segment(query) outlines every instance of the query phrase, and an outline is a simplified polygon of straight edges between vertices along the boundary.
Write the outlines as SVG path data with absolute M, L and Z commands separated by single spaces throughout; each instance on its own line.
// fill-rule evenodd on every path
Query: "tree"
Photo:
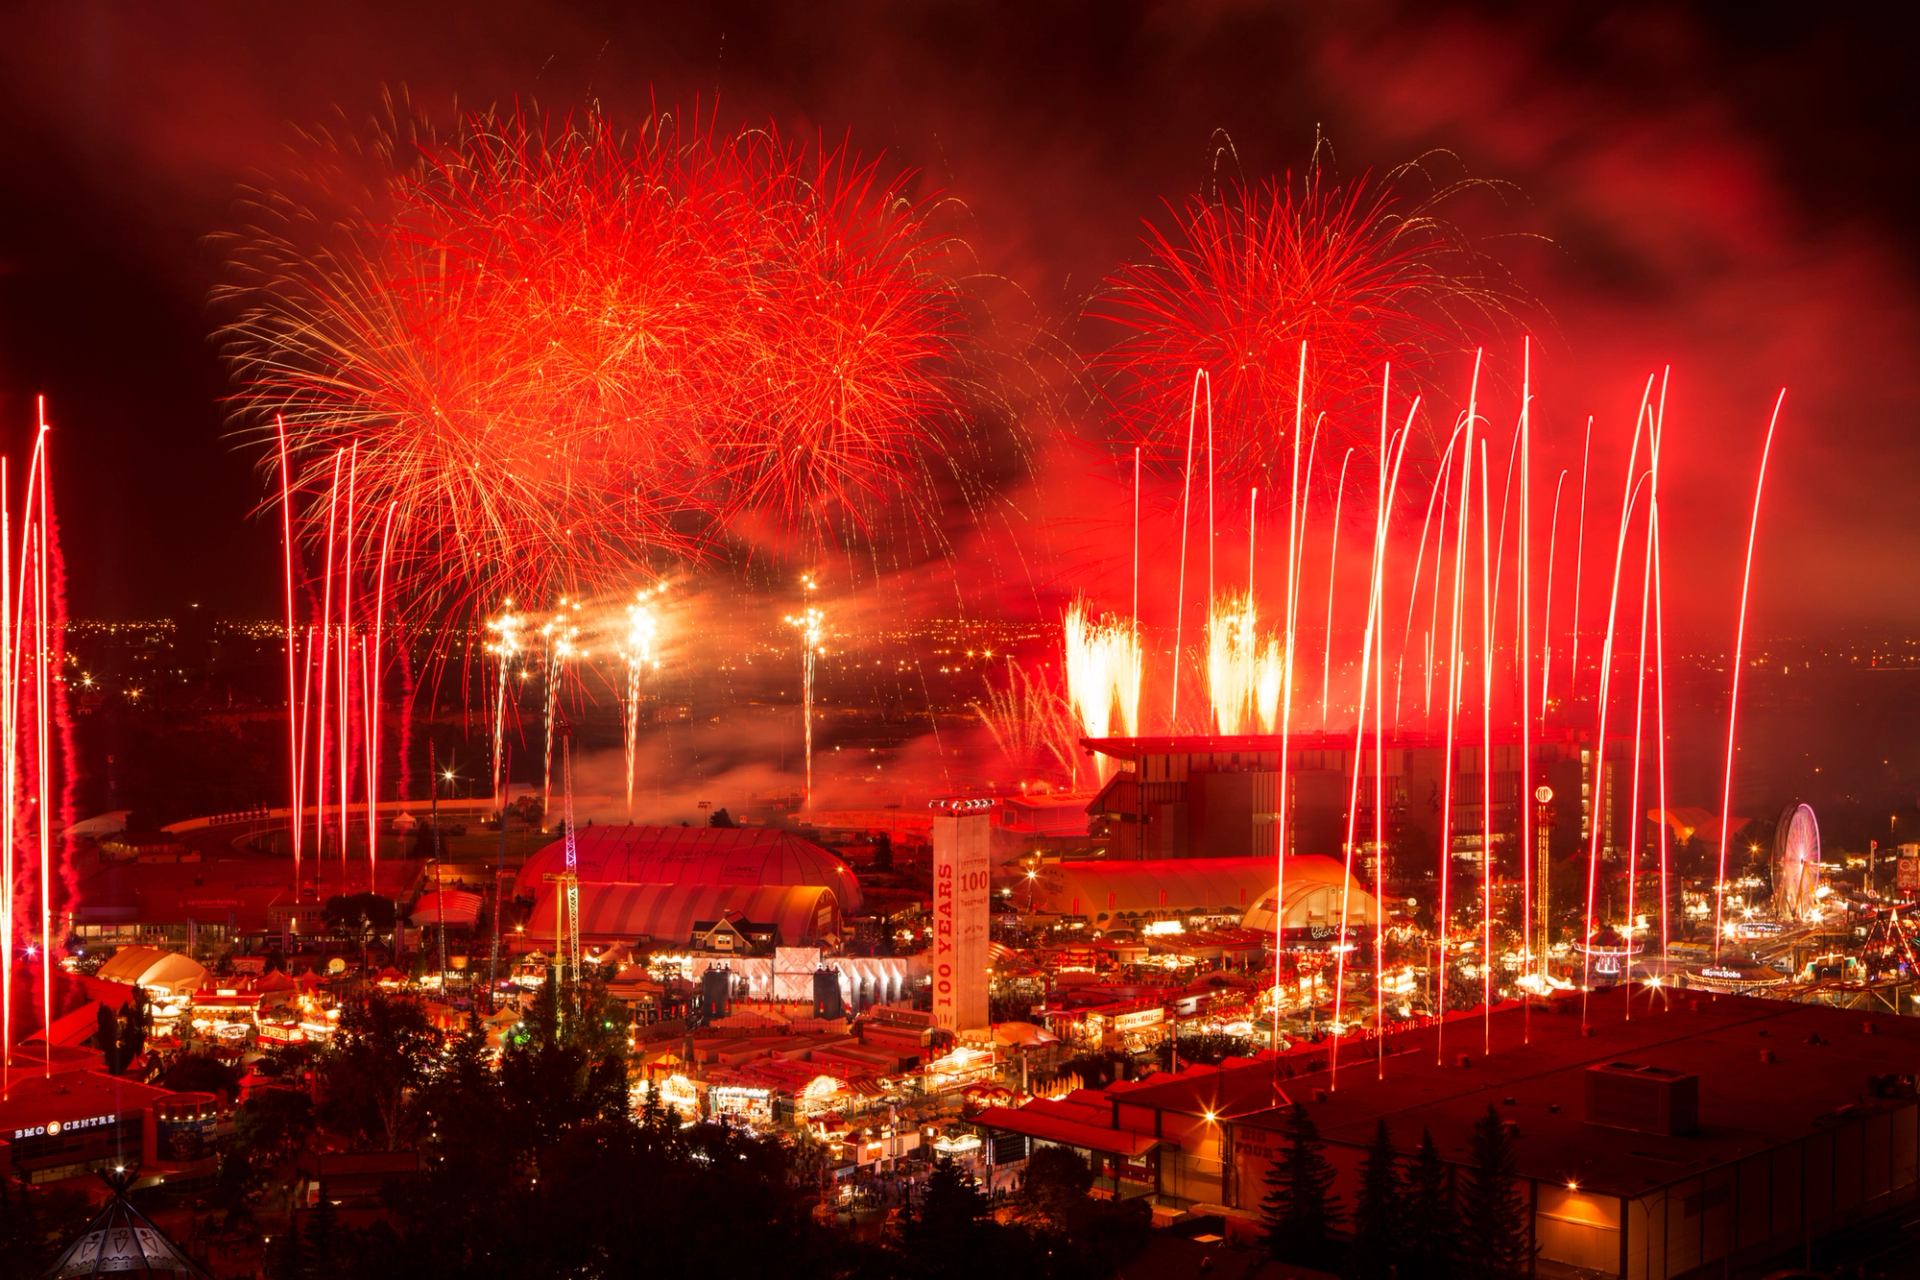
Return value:
M 910 1253 L 933 1262 L 938 1273 L 961 1272 L 976 1255 L 981 1253 L 987 1206 L 974 1180 L 948 1156 L 937 1157 L 926 1183 L 923 1201 L 904 1232 L 904 1241 Z
M 1512 1140 L 1497 1110 L 1491 1106 L 1474 1127 L 1470 1147 L 1473 1162 L 1460 1195 L 1460 1221 L 1464 1255 L 1475 1260 L 1476 1274 L 1495 1280 L 1513 1280 L 1528 1274 L 1532 1257 L 1525 1206 L 1518 1189 Z
M 220 1094 L 229 1104 L 237 1096 L 240 1088 L 241 1071 L 208 1054 L 195 1053 L 182 1056 L 170 1063 L 162 1073 L 158 1081 L 163 1087 L 176 1092 L 202 1092 Z
M 1458 1254 L 1456 1207 L 1452 1173 L 1440 1157 L 1429 1130 L 1424 1132 L 1407 1175 L 1405 1190 L 1404 1249 L 1401 1258 L 1401 1275 L 1440 1278 L 1451 1274 Z
M 1268 1189 L 1260 1204 L 1270 1256 L 1278 1260 L 1317 1265 L 1324 1262 L 1329 1251 L 1329 1230 L 1339 1211 L 1336 1197 L 1330 1193 L 1335 1173 L 1326 1158 L 1317 1128 L 1305 1106 L 1294 1102 L 1287 1112 L 1286 1125 L 1287 1149 L 1269 1165 L 1264 1181 Z
M 144 988 L 134 985 L 128 1004 L 121 1010 L 121 1025 L 119 1033 L 119 1054 L 123 1070 L 144 1052 L 150 1012 L 150 1001 Z
M 121 1075 L 144 1050 L 148 1014 L 150 1003 L 143 988 L 135 985 L 131 990 L 128 1003 L 117 1013 L 102 1003 L 97 1009 L 94 1043 L 103 1055 L 105 1070 L 111 1075 Z
M 1036 1148 L 1028 1158 L 1020 1197 L 1020 1212 L 1022 1219 L 1032 1225 L 1055 1231 L 1065 1231 L 1074 1211 L 1087 1198 L 1093 1182 L 1093 1173 L 1087 1163 L 1077 1152 L 1065 1147 L 1045 1146 Z
M 409 1105 L 440 1046 L 440 1038 L 427 1021 L 423 1007 L 415 1000 L 372 992 L 344 1006 L 333 1051 L 322 1060 L 323 1102 L 329 1124 L 359 1141 L 380 1143 L 388 1150 L 395 1150 L 406 1130 Z
M 117 1014 L 104 1003 L 96 1007 L 96 1030 L 94 1036 L 95 1046 L 103 1053 L 105 1072 L 116 1077 L 124 1071 L 126 1064 L 120 1055 L 120 1026 Z
M 1377 1121 L 1376 1133 L 1362 1165 L 1360 1189 L 1353 1216 L 1353 1244 L 1349 1259 L 1349 1272 L 1360 1280 L 1391 1276 L 1404 1245 L 1405 1210 L 1398 1158 L 1385 1119 Z

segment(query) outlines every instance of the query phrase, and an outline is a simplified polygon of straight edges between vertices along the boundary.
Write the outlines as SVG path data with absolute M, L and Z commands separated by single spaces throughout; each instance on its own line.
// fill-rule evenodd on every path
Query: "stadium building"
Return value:
M 1120 765 L 1086 807 L 1094 830 L 1106 836 L 1109 857 L 1119 859 L 1217 858 L 1275 853 L 1282 742 L 1278 734 L 1083 739 L 1082 746 Z M 1338 852 L 1344 844 L 1347 804 L 1353 785 L 1354 741 L 1351 732 L 1293 734 L 1286 743 L 1291 852 Z M 1444 738 L 1429 734 L 1396 734 L 1384 755 L 1385 826 L 1391 838 L 1429 829 L 1437 841 L 1447 770 Z M 1548 784 L 1562 800 L 1552 811 L 1556 844 L 1573 844 L 1591 832 L 1591 742 L 1563 734 L 1532 742 L 1531 785 Z M 1478 739 L 1455 742 L 1453 769 L 1453 799 L 1456 852 L 1467 852 L 1480 839 L 1483 749 Z M 1491 758 L 1491 824 L 1497 842 L 1518 829 L 1523 792 L 1522 751 L 1517 743 L 1495 743 Z M 1610 751 L 1599 813 L 1603 850 L 1627 835 L 1625 799 L 1617 801 Z M 1357 829 L 1372 834 L 1376 754 L 1370 745 L 1362 752 Z
M 844 917 L 861 912 L 865 904 L 857 878 L 847 866 L 822 847 L 789 832 L 774 829 L 614 825 L 580 828 L 575 834 L 581 940 L 592 945 L 646 941 L 678 947 L 696 945 L 695 933 L 725 919 L 741 935 L 769 933 L 775 946 L 835 948 L 844 934 Z M 524 937 L 538 946 L 552 945 L 565 861 L 564 841 L 555 841 L 532 854 L 515 879 L 515 894 L 534 903 Z

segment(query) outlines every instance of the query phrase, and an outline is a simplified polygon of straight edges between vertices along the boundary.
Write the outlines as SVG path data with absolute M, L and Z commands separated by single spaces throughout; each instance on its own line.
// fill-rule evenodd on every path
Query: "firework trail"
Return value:
M 1325 617 L 1323 622 L 1322 701 L 1321 729 L 1324 733 L 1328 729 L 1331 666 L 1333 606 L 1337 576 L 1337 556 L 1347 471 L 1355 450 L 1350 445 L 1344 454 L 1335 488 L 1336 494 L 1332 525 L 1330 529 Z
M 1007 684 L 1003 687 L 987 686 L 984 698 L 971 706 L 1010 765 L 1022 773 L 1044 764 L 1058 770 L 1069 789 L 1078 787 L 1079 741 L 1084 733 L 1077 710 L 1068 696 L 1044 678 L 1007 661 Z
M 825 614 L 818 606 L 808 605 L 799 613 L 785 616 L 785 622 L 799 633 L 802 647 L 802 695 L 804 769 L 803 812 L 811 807 L 813 792 L 813 737 L 815 676 L 818 656 L 823 650 Z M 818 585 L 810 575 L 803 583 L 810 596 Z
M 1348 799 L 1343 879 L 1336 964 L 1334 1023 L 1337 1035 L 1344 1031 L 1343 1019 L 1350 899 L 1353 854 L 1356 840 L 1361 774 L 1370 678 L 1375 682 L 1375 761 L 1376 789 L 1383 773 L 1384 746 L 1379 725 L 1378 690 L 1382 687 L 1375 662 L 1385 575 L 1389 513 L 1417 400 L 1409 415 L 1407 428 L 1387 437 L 1387 421 L 1391 387 L 1391 366 L 1383 371 L 1375 530 L 1367 614 L 1363 635 L 1354 736 L 1352 781 Z M 1383 993 L 1378 977 L 1384 966 L 1381 916 L 1384 910 L 1384 852 L 1379 794 L 1376 790 L 1374 855 L 1376 862 L 1375 911 L 1376 1031 L 1382 1024 L 1380 1011 Z M 1332 1085 L 1337 1088 L 1340 1044 L 1337 1038 L 1330 1054 Z
M 1596 935 L 1594 918 L 1600 866 L 1601 814 L 1606 773 L 1605 749 L 1621 577 L 1631 521 L 1647 472 L 1637 470 L 1641 440 L 1648 417 L 1653 381 L 1649 378 L 1636 418 L 1623 487 L 1612 582 L 1600 662 L 1596 742 L 1590 779 L 1591 809 L 1589 857 L 1582 972 L 1582 1019 L 1587 1017 L 1587 997 L 1591 976 L 1592 943 Z
M 21 497 L 24 507 L 16 525 L 8 461 L 0 458 L 0 768 L 5 775 L 0 784 L 5 836 L 0 842 L 0 986 L 0 1094 L 10 1091 L 15 1028 L 25 1023 L 16 1007 L 13 958 L 17 939 L 26 936 L 25 956 L 39 962 L 41 979 L 38 997 L 41 1026 L 50 1025 L 53 1016 L 52 973 L 57 946 L 52 937 L 52 895 L 55 884 L 51 823 L 57 792 L 53 784 L 53 734 L 65 728 L 56 725 L 55 690 L 56 629 L 64 626 L 55 580 L 49 496 L 46 405 L 42 396 L 37 401 L 37 433 Z M 33 823 L 23 822 L 23 804 L 36 811 Z M 50 1054 L 44 1069 L 51 1076 Z
M 626 607 L 626 625 L 619 651 L 624 664 L 623 731 L 626 811 L 630 822 L 633 818 L 633 800 L 639 736 L 639 716 L 643 677 L 659 667 L 659 619 L 654 601 L 665 593 L 667 585 L 663 582 L 637 594 L 636 601 Z
M 486 622 L 486 629 L 493 637 L 486 646 L 486 652 L 494 659 L 496 670 L 496 689 L 491 720 L 492 742 L 492 793 L 496 810 L 504 811 L 503 778 L 507 695 L 514 662 L 519 657 L 522 647 L 521 634 L 525 619 L 513 612 L 513 601 L 508 599 L 502 613 Z
M 1727 846 L 1731 816 L 1731 792 L 1740 678 L 1744 657 L 1744 632 L 1751 581 L 1752 564 L 1762 495 L 1771 448 L 1785 394 L 1784 388 L 1776 399 L 1765 438 L 1755 488 L 1743 569 L 1740 605 L 1737 617 L 1729 702 L 1727 745 L 1715 889 L 1714 954 L 1718 961 L 1723 931 L 1723 910 Z
M 545 733 L 542 805 L 543 823 L 551 812 L 552 773 L 558 701 L 566 663 L 586 655 L 577 645 L 580 629 L 576 621 L 580 606 L 563 599 L 560 603 L 560 611 L 546 622 L 541 629 L 543 660 L 543 694 Z

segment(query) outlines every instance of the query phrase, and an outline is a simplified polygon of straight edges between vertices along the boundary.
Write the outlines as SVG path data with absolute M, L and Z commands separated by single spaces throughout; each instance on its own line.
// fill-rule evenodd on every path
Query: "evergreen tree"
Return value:
M 986 1213 L 985 1201 L 973 1179 L 948 1156 L 937 1157 L 926 1183 L 924 1197 L 910 1234 L 915 1241 L 945 1255 L 971 1251 L 972 1237 Z
M 144 989 L 135 984 L 128 1003 L 122 1011 L 118 1042 L 118 1056 L 122 1071 L 144 1052 L 150 1006 L 150 1002 Z
M 1425 1131 L 1407 1174 L 1404 1192 L 1404 1246 L 1400 1259 L 1401 1275 L 1438 1279 L 1452 1274 L 1458 1254 L 1456 1208 L 1452 1173 L 1440 1157 L 1429 1130 Z
M 121 1074 L 126 1064 L 120 1055 L 120 1024 L 117 1015 L 106 1004 L 99 1004 L 96 1010 L 95 1046 L 102 1052 L 106 1074 L 117 1076 Z
M 1360 1280 L 1391 1276 L 1404 1245 L 1405 1217 L 1399 1162 L 1386 1121 L 1379 1120 L 1361 1171 L 1361 1184 L 1353 1221 L 1353 1245 L 1349 1260 L 1349 1272 Z
M 1518 1189 L 1512 1141 L 1497 1111 L 1491 1105 L 1474 1127 L 1471 1142 L 1472 1163 L 1460 1196 L 1460 1218 L 1464 1253 L 1474 1259 L 1476 1274 L 1495 1280 L 1515 1280 L 1528 1274 L 1532 1255 L 1525 1205 Z
M 1088 1197 L 1094 1176 L 1086 1161 L 1073 1149 L 1055 1146 L 1036 1148 L 1028 1159 L 1020 1196 L 1019 1211 L 1022 1220 L 1037 1228 L 1058 1231 L 1065 1230 L 1073 1213 Z
M 1335 1174 L 1325 1155 L 1317 1128 L 1305 1107 L 1296 1102 L 1289 1110 L 1286 1124 L 1287 1150 L 1269 1165 L 1265 1180 L 1268 1190 L 1261 1202 L 1266 1244 L 1273 1259 L 1316 1265 L 1324 1261 L 1329 1250 L 1329 1230 L 1338 1213 L 1337 1199 L 1330 1193 Z

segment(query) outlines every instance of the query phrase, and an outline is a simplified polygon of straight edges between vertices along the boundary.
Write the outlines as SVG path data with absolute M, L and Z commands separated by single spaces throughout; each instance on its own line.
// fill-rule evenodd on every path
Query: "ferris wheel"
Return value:
M 1784 810 L 1776 827 L 1773 849 L 1773 905 L 1776 916 L 1784 922 L 1806 922 L 1815 918 L 1820 875 L 1821 849 L 1819 831 L 1813 810 L 1807 805 L 1801 804 Z

